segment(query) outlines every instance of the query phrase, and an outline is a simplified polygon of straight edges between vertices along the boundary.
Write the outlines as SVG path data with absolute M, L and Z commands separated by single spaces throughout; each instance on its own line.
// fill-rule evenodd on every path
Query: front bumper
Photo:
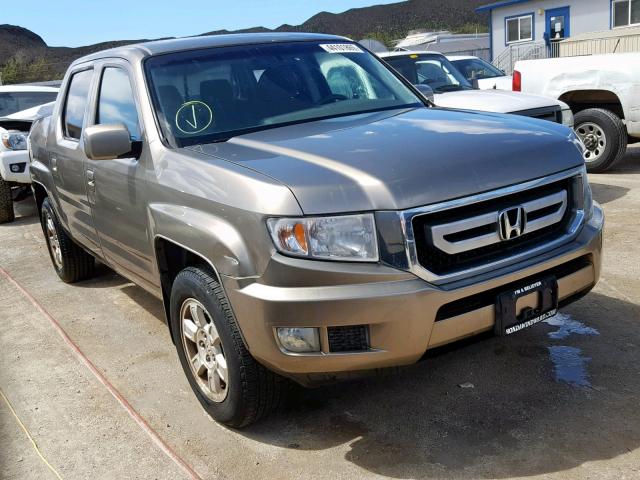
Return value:
M 2 179 L 8 182 L 13 182 L 17 183 L 30 184 L 31 180 L 29 170 L 29 159 L 27 150 L 13 151 L 4 151 L 0 151 L 0 175 Z
M 411 274 L 380 265 L 359 265 L 292 259 L 276 255 L 260 279 L 236 279 L 223 276 L 224 287 L 249 350 L 257 360 L 275 371 L 301 380 L 313 378 L 314 374 L 333 374 L 411 364 L 419 360 L 426 350 L 492 329 L 495 321 L 493 292 L 513 283 L 550 273 L 557 275 L 560 304 L 565 304 L 590 290 L 600 277 L 603 219 L 602 209 L 596 205 L 592 217 L 572 242 L 528 260 L 493 272 L 441 286 L 434 286 Z M 283 351 L 276 340 L 275 327 L 319 327 L 322 352 L 310 354 L 293 354 Z M 368 325 L 370 350 L 353 353 L 330 353 L 327 327 Z M 518 310 L 527 306 L 535 307 L 535 297 L 529 296 L 519 299 Z M 483 304 L 482 295 L 488 295 Z

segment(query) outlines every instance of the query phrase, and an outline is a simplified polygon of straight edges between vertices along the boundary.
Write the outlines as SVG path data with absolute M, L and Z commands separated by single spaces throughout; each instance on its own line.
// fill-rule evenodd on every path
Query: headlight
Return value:
M 573 128 L 574 126 L 574 116 L 571 110 L 572 109 L 567 108 L 561 110 L 561 118 L 562 124 L 568 127 Z
M 583 189 L 584 211 L 585 211 L 586 220 L 590 219 L 593 213 L 593 200 L 592 191 L 588 181 L 588 177 L 586 167 L 583 167 L 581 174 L 582 178 L 581 178 Z
M 27 135 L 22 133 L 16 132 L 9 132 L 7 133 L 2 133 L 1 140 L 4 147 L 10 150 L 27 150 Z
M 330 217 L 287 218 L 273 219 L 268 219 L 268 227 L 275 246 L 281 253 L 302 257 L 329 260 L 378 262 L 378 252 L 375 223 L 373 214 L 361 214 Z

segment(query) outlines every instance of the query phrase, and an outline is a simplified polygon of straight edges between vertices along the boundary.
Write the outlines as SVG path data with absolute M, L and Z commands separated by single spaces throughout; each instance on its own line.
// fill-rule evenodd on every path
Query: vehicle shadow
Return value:
M 598 293 L 591 294 L 565 310 L 572 318 L 600 331 L 598 336 L 571 335 L 564 339 L 555 340 L 548 335 L 559 328 L 542 324 L 512 337 L 483 339 L 460 349 L 447 350 L 389 377 L 374 378 L 297 393 L 291 406 L 283 413 L 239 433 L 254 440 L 290 449 L 317 450 L 346 447 L 345 459 L 371 472 L 396 478 L 502 478 L 538 475 L 568 470 L 589 462 L 612 458 L 640 448 L 640 412 L 637 405 L 640 386 L 637 365 L 637 350 L 640 345 L 640 306 Z M 556 381 L 550 348 L 562 346 L 582 352 L 590 385 L 581 387 Z
M 608 203 L 619 199 L 625 196 L 629 192 L 629 188 L 627 188 L 609 184 L 604 184 L 593 182 L 589 182 L 592 189 L 593 194 L 593 198 L 599 203 L 604 205 Z
M 39 223 L 39 220 L 36 203 L 32 195 L 30 195 L 19 201 L 14 202 L 15 220 L 11 223 L 3 225 L 3 227 L 22 227 Z
M 120 291 L 127 295 L 130 299 L 146 310 L 147 312 L 166 325 L 167 323 L 165 316 L 164 309 L 162 301 L 135 284 L 129 284 L 120 289 Z
M 74 284 L 75 287 L 91 289 L 101 289 L 116 288 L 121 292 L 128 296 L 138 306 L 144 308 L 147 312 L 166 325 L 166 321 L 162 301 L 152 295 L 140 287 L 120 275 L 102 263 L 98 262 L 96 268 L 95 275 L 91 278 Z

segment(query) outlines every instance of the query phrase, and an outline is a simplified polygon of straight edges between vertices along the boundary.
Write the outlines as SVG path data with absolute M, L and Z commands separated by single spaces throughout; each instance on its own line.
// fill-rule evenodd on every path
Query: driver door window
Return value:
M 141 135 L 138 116 L 132 88 L 127 72 L 120 68 L 114 67 L 106 67 L 103 72 L 100 87 L 96 124 L 108 124 L 121 123 L 125 125 L 129 131 L 132 141 L 141 141 Z

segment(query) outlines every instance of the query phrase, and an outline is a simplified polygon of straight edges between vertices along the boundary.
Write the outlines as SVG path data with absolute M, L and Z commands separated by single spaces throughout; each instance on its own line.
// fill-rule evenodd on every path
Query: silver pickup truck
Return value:
M 374 369 L 415 363 L 430 349 L 485 331 L 507 336 L 553 315 L 558 308 L 589 292 L 600 275 L 603 211 L 593 203 L 582 156 L 583 145 L 569 127 L 524 117 L 433 108 L 406 80 L 360 46 L 342 37 L 306 34 L 248 34 L 159 41 L 100 52 L 75 61 L 68 70 L 52 115 L 34 123 L 29 139 L 33 185 L 54 269 L 64 282 L 77 282 L 92 275 L 96 258 L 164 301 L 170 332 L 188 380 L 203 406 L 216 420 L 235 427 L 246 426 L 279 406 L 289 378 L 307 386 Z

